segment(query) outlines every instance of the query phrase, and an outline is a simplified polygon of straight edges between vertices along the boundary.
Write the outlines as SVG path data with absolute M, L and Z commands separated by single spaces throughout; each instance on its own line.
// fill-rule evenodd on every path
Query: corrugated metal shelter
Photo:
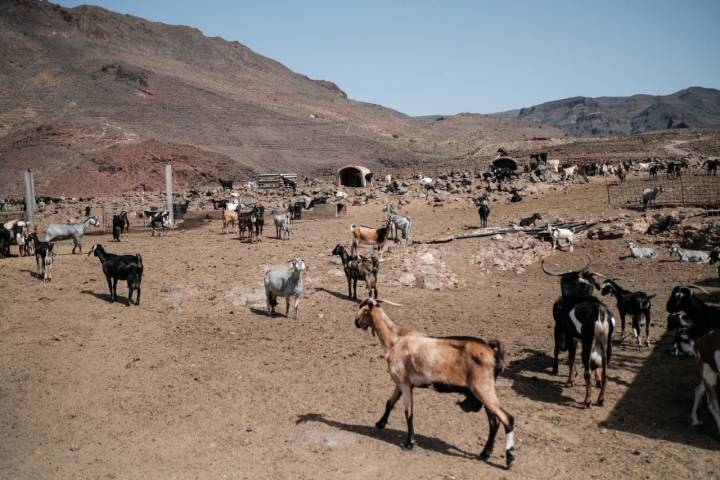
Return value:
M 337 171 L 338 182 L 338 186 L 355 187 L 363 187 L 363 188 L 374 185 L 373 184 L 372 172 L 368 168 L 361 166 L 348 165 L 341 168 Z

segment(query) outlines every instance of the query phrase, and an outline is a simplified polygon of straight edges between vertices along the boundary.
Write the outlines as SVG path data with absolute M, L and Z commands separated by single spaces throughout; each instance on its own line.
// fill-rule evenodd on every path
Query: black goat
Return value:
M 292 180 L 287 177 L 283 176 L 281 176 L 282 181 L 284 187 L 288 187 L 292 188 L 293 192 L 296 191 L 297 183 L 297 182 Z
M 521 219 L 519 225 L 522 227 L 528 227 L 532 224 L 534 227 L 535 225 L 537 220 L 542 220 L 542 216 L 538 213 L 534 213 L 532 216 L 524 218 Z
M 666 310 L 671 313 L 685 312 L 693 324 L 693 333 L 696 337 L 701 335 L 712 329 L 720 329 L 720 309 L 708 305 L 694 295 L 693 289 L 697 289 L 707 293 L 706 289 L 693 285 L 676 286 L 672 291 L 666 305 Z
M 12 240 L 12 235 L 10 231 L 0 224 L 0 257 L 10 257 L 10 244 Z
M 121 235 L 125 225 L 124 218 L 119 215 L 113 215 L 112 223 L 113 227 L 112 231 L 113 239 L 118 242 L 121 241 Z
M 520 190 L 514 187 L 513 187 L 510 192 L 512 194 L 510 200 L 510 202 L 515 203 L 522 201 L 522 197 L 519 192 L 520 192 Z
M 28 237 L 28 243 L 32 242 L 34 249 L 34 254 L 36 258 L 37 274 L 38 278 L 42 277 L 44 281 L 51 281 L 51 268 L 53 263 L 54 245 L 52 242 L 41 242 L 35 233 L 31 233 Z
M 677 222 L 672 216 L 668 215 L 662 220 L 656 223 L 649 226 L 645 233 L 647 234 L 654 235 L 668 231 L 670 227 L 676 224 Z
M 602 296 L 610 294 L 616 298 L 617 306 L 621 320 L 621 339 L 624 339 L 625 321 L 626 315 L 630 315 L 632 319 L 632 329 L 639 347 L 641 345 L 640 336 L 641 321 L 644 316 L 646 335 L 646 344 L 650 346 L 649 335 L 651 302 L 649 301 L 656 295 L 648 295 L 644 292 L 631 292 L 622 288 L 612 279 L 606 279 L 603 283 L 600 288 Z
M 379 262 L 377 257 L 368 258 L 360 256 L 351 256 L 345 247 L 338 244 L 332 252 L 332 255 L 338 255 L 342 261 L 348 285 L 348 298 L 353 299 L 357 299 L 357 281 L 361 280 L 365 281 L 368 292 L 368 297 L 378 298 L 377 281 L 377 276 L 379 269 Z
M 226 180 L 218 179 L 219 182 L 223 190 L 232 189 L 233 187 L 233 180 Z
M 141 255 L 139 253 L 135 255 L 118 255 L 107 253 L 101 244 L 98 244 L 93 246 L 88 255 L 94 252 L 94 255 L 99 258 L 107 281 L 111 296 L 110 303 L 114 302 L 117 298 L 117 284 L 118 280 L 127 280 L 128 289 L 127 306 L 131 304 L 133 291 L 137 291 L 135 305 L 140 305 L 141 288 L 140 287 L 144 268 Z
M 256 217 L 255 224 L 255 234 L 258 239 L 262 238 L 264 226 L 265 207 L 261 205 L 256 205 L 253 209 L 253 213 Z
M 707 172 L 708 176 L 716 176 L 717 174 L 718 167 L 720 164 L 720 160 L 716 159 L 710 159 L 705 161 L 705 165 L 707 169 Z
M 302 211 L 304 203 L 302 202 L 295 202 L 288 205 L 288 212 L 290 215 L 291 222 L 294 222 L 296 220 L 300 220 L 302 215 Z
M 488 219 L 489 218 L 490 210 L 487 199 L 487 195 L 483 196 L 473 200 L 476 205 L 479 206 L 478 213 L 480 217 L 481 223 L 481 228 L 486 228 Z
M 693 355 L 694 338 L 696 337 L 693 331 L 694 326 L 685 314 L 681 313 L 673 313 L 668 315 L 667 320 L 667 331 L 676 331 L 669 353 L 674 356 L 680 356 L 685 357 Z

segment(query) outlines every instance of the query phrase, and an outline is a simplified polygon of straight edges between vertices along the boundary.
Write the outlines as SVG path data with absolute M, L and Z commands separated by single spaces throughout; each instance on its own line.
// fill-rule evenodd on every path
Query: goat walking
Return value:
M 651 304 L 651 300 L 656 295 L 648 295 L 644 292 L 639 291 L 631 292 L 620 287 L 614 279 L 606 279 L 603 283 L 600 288 L 602 296 L 610 294 L 616 298 L 618 311 L 619 311 L 621 322 L 621 339 L 624 339 L 625 323 L 626 315 L 630 315 L 632 319 L 632 329 L 638 346 L 641 346 L 640 334 L 640 330 L 642 319 L 645 321 L 646 345 L 650 347 L 649 331 L 651 320 L 650 316 Z
M 45 228 L 45 242 L 49 242 L 55 240 L 61 240 L 72 239 L 74 243 L 72 253 L 75 254 L 76 248 L 79 248 L 81 254 L 82 252 L 82 246 L 81 241 L 84 236 L 86 227 L 91 225 L 96 227 L 99 223 L 96 217 L 90 216 L 84 221 L 79 223 L 61 224 L 48 224 Z
M 503 367 L 505 351 L 499 341 L 486 341 L 472 337 L 429 337 L 396 325 L 385 313 L 380 305 L 388 301 L 366 299 L 360 306 L 355 318 L 355 326 L 366 330 L 370 328 L 376 333 L 385 350 L 389 373 L 396 387 L 386 403 L 385 411 L 375 426 L 379 429 L 383 429 L 396 402 L 403 397 L 407 427 L 407 437 L 402 447 L 409 450 L 414 446 L 413 405 L 413 389 L 432 386 L 441 393 L 451 392 L 464 393 L 468 399 L 460 405 L 467 411 L 478 411 L 485 406 L 490 428 L 488 438 L 480 456 L 481 460 L 487 460 L 492 452 L 500 422 L 504 426 L 506 435 L 506 464 L 509 469 L 515 460 L 514 441 L 514 417 L 503 408 L 496 394 L 496 379 Z

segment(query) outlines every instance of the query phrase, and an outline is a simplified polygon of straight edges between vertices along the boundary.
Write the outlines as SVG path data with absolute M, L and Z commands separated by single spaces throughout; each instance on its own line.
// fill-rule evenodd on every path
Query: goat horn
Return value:
M 400 307 L 404 305 L 396 303 L 386 300 L 380 299 L 376 299 L 376 302 L 377 304 L 381 304 L 382 303 Z
M 591 271 L 589 271 L 589 273 L 595 276 L 598 276 L 602 278 L 610 278 L 606 276 L 597 272 Z M 612 280 L 614 280 L 613 278 Z
M 710 292 L 702 287 L 692 284 L 688 284 L 690 285 L 685 285 L 690 288 L 694 288 L 699 290 L 703 292 L 703 293 L 710 294 Z

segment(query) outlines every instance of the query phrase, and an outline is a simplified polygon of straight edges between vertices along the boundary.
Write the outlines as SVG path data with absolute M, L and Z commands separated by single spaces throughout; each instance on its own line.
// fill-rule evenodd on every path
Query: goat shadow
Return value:
M 321 291 L 329 294 L 339 299 L 344 300 L 350 301 L 356 303 L 361 303 L 361 299 L 353 299 L 349 298 L 346 294 L 340 292 L 329 290 L 323 287 L 318 287 L 314 290 L 319 291 Z M 361 281 L 360 281 L 357 283 L 365 283 Z
M 362 425 L 345 423 L 325 418 L 324 414 L 314 413 L 309 413 L 297 416 L 296 425 L 309 422 L 315 422 L 322 423 L 331 427 L 352 433 L 383 441 L 399 449 L 404 442 L 407 434 L 406 430 L 400 430 L 387 427 L 383 429 L 378 429 L 373 425 Z M 415 433 L 416 448 L 421 448 L 449 456 L 479 461 L 479 454 L 482 449 L 482 445 L 478 445 L 478 453 L 467 452 L 455 446 L 437 438 Z M 484 462 L 490 465 L 505 470 L 505 466 L 494 462 Z
M 667 331 L 655 345 L 651 353 L 646 359 L 636 358 L 633 362 L 637 370 L 637 374 L 622 397 L 618 400 L 605 421 L 600 423 L 601 427 L 686 445 L 706 450 L 720 451 L 720 443 L 717 439 L 717 428 L 704 400 L 698 416 L 705 422 L 702 426 L 690 427 L 690 412 L 698 379 L 694 358 L 673 357 L 667 353 L 667 344 L 674 334 Z M 619 362 L 631 360 L 619 353 Z
M 35 271 L 30 270 L 26 269 L 20 269 L 22 270 L 18 270 L 22 273 L 30 273 L 31 277 L 34 278 L 39 279 L 43 279 L 43 278 L 42 274 L 39 274 Z
M 542 351 L 531 349 L 524 349 L 520 352 L 528 355 L 524 357 L 510 362 L 507 369 L 508 376 L 512 381 L 512 389 L 521 396 L 540 402 L 571 406 L 581 409 L 585 407 L 580 402 L 581 398 L 575 399 L 563 394 L 567 384 L 567 375 L 560 374 L 553 379 L 548 379 L 534 374 L 551 375 L 553 358 Z M 577 378 L 582 378 L 582 364 L 580 363 L 580 373 Z M 576 360 L 576 368 L 579 361 L 579 351 Z M 566 365 L 567 361 L 560 361 L 561 364 Z M 566 354 L 560 358 L 567 358 Z
M 81 290 L 81 294 L 92 295 L 99 299 L 103 300 L 110 303 L 112 297 L 109 293 L 107 294 L 96 293 L 96 292 L 89 290 Z M 119 303 L 126 304 L 127 302 L 127 296 L 123 296 L 117 295 L 115 303 Z M 135 302 L 130 302 L 133 303 Z
M 274 318 L 278 317 L 281 318 L 286 318 L 290 320 L 296 320 L 293 318 L 287 316 L 284 312 L 284 305 L 281 306 L 282 302 L 279 301 L 275 312 L 270 315 L 268 315 L 267 309 L 263 308 L 250 307 L 249 309 L 251 313 L 262 316 Z M 294 309 L 291 303 L 290 309 L 290 313 L 294 315 Z

